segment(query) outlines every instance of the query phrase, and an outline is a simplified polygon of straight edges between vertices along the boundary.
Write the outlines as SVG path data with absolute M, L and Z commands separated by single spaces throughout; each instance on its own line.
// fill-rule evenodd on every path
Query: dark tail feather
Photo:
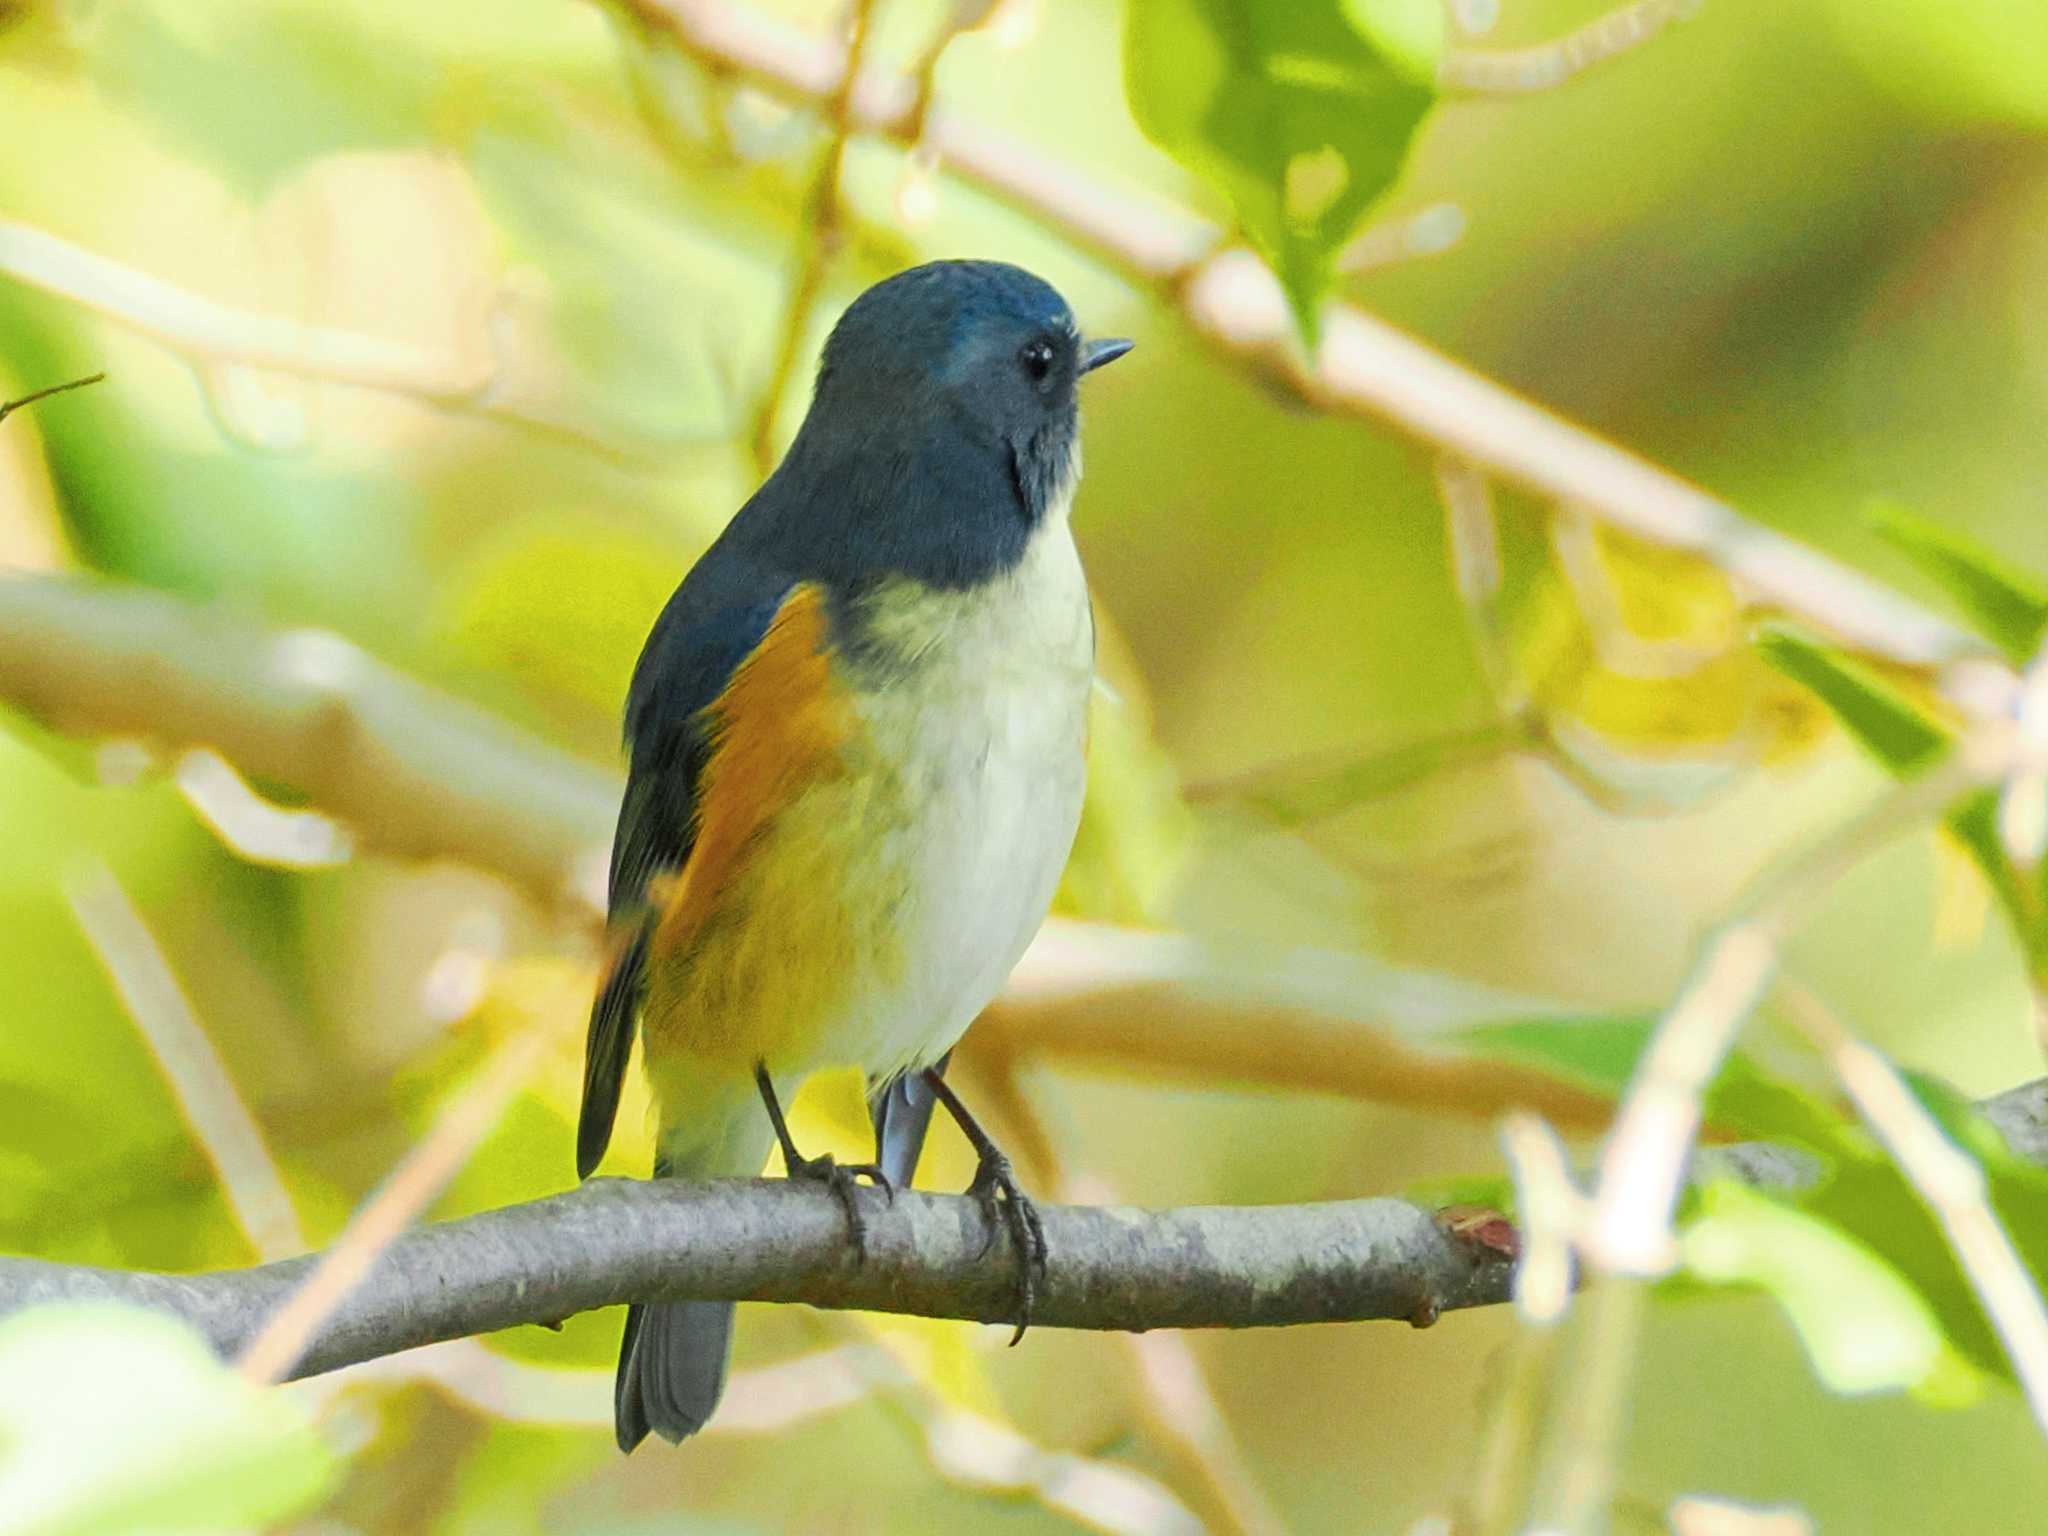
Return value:
M 629 1307 L 615 1389 L 615 1424 L 619 1449 L 629 1453 L 650 1431 L 673 1444 L 697 1432 L 710 1419 L 723 1391 L 730 1348 L 734 1303 L 720 1301 L 690 1301 Z
M 911 1069 L 874 1087 L 869 1106 L 876 1139 L 876 1162 L 893 1187 L 910 1188 L 936 1102 L 921 1070 Z M 943 1075 L 951 1053 L 938 1061 L 934 1070 Z

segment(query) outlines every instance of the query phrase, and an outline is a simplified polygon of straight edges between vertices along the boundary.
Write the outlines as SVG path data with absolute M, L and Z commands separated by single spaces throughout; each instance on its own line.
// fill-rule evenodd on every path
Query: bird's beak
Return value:
M 1126 338 L 1111 338 L 1089 342 L 1083 348 L 1078 372 L 1083 375 L 1114 361 L 1130 351 L 1135 344 L 1133 340 Z

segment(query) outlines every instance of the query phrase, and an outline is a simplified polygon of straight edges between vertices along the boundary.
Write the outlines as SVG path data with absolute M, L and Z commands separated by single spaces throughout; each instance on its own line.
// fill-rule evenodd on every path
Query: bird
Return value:
M 852 1180 L 908 1184 L 934 1104 L 951 1113 L 979 1157 L 971 1192 L 1017 1253 L 1020 1332 L 1046 1252 L 1037 1217 L 1005 1158 L 941 1075 L 950 1049 L 997 992 L 1045 918 L 1081 818 L 1095 639 L 1092 604 L 1069 519 L 1080 471 L 1078 383 L 1134 343 L 1082 337 L 1069 305 L 1047 281 L 1002 261 L 942 259 L 893 274 L 856 297 L 827 336 L 806 416 L 783 458 L 687 573 L 653 624 L 631 679 L 623 720 L 628 772 L 610 861 L 605 945 L 589 1025 L 577 1147 L 578 1177 L 588 1179 L 607 1150 L 636 1034 L 655 1107 L 655 1178 L 755 1177 L 778 1144 L 789 1177 L 823 1180 L 841 1200 L 857 1260 L 865 1235 Z M 734 1304 L 690 1299 L 629 1307 L 614 1392 L 617 1444 L 628 1453 L 650 1433 L 675 1443 L 700 1430 L 717 1408 L 730 1349 Z M 780 1106 L 811 1071 L 853 1065 L 868 1075 L 878 1158 L 858 1166 L 798 1153 Z

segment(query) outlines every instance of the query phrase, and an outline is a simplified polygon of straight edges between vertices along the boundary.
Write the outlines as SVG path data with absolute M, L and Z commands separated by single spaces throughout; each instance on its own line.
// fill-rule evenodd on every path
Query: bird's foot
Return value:
M 869 1179 L 893 1204 L 894 1186 L 880 1167 L 873 1163 L 841 1164 L 829 1152 L 809 1159 L 797 1156 L 785 1149 L 785 1168 L 788 1179 L 823 1183 L 839 1203 L 845 1215 L 849 1238 L 857 1264 L 866 1260 L 867 1223 L 860 1209 L 856 1192 L 860 1178 Z
M 1018 1185 L 1008 1157 L 990 1144 L 981 1149 L 978 1170 L 966 1193 L 981 1207 L 986 1230 L 981 1252 L 984 1256 L 993 1244 L 999 1226 L 1007 1232 L 1017 1263 L 1015 1330 L 1009 1344 L 1013 1346 L 1023 1338 L 1032 1318 L 1039 1282 L 1047 1267 L 1048 1252 L 1042 1224 L 1034 1205 Z

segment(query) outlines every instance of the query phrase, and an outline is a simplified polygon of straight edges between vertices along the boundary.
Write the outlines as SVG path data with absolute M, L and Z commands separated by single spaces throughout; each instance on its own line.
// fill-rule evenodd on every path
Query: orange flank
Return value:
M 661 897 L 662 912 L 651 946 L 654 957 L 669 957 L 688 947 L 759 832 L 802 791 L 839 771 L 839 749 L 853 728 L 850 706 L 832 677 L 826 648 L 828 622 L 823 589 L 807 582 L 790 591 L 762 639 L 708 709 L 713 749 L 698 786 L 698 831 L 685 868 Z

